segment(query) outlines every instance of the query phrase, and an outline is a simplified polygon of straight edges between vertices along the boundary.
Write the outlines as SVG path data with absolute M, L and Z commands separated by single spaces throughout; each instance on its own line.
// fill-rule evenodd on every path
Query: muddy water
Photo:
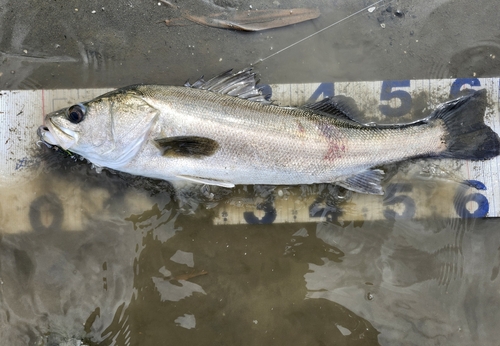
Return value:
M 106 172 L 98 174 L 88 165 L 42 147 L 33 151 L 38 160 L 29 179 L 14 186 L 2 186 L 2 216 L 0 230 L 0 337 L 7 345 L 215 345 L 321 345 L 344 344 L 354 345 L 495 344 L 499 337 L 498 290 L 500 261 L 497 219 L 462 219 L 437 215 L 424 219 L 415 219 L 398 209 L 380 221 L 359 215 L 355 220 L 341 216 L 349 208 L 332 187 L 325 188 L 330 198 L 318 221 L 280 223 L 266 207 L 269 188 L 238 187 L 237 191 L 194 189 L 176 196 L 168 184 Z M 197 26 L 167 27 L 159 21 L 177 16 L 179 11 L 154 2 L 130 1 L 63 3 L 55 1 L 42 7 L 4 0 L 0 4 L 0 83 L 1 89 L 111 87 L 140 82 L 178 84 L 202 74 L 212 75 L 230 67 L 242 68 L 370 4 L 365 1 L 309 1 L 307 5 L 320 7 L 323 16 L 312 22 L 259 33 L 243 33 Z M 388 1 L 373 12 L 363 12 L 328 31 L 257 65 L 264 81 L 270 83 L 465 77 L 492 77 L 500 75 L 498 25 L 495 2 L 441 1 Z M 201 14 L 233 8 L 289 8 L 305 6 L 303 2 L 273 3 L 220 1 L 176 4 Z M 257 201 L 263 206 L 245 223 L 216 225 L 216 219 L 232 217 L 220 213 L 220 206 Z M 282 188 L 293 197 L 305 192 L 300 188 Z

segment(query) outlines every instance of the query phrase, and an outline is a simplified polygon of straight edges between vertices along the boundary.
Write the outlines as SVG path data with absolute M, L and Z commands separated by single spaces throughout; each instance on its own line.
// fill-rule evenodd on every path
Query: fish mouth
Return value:
M 37 130 L 37 134 L 40 140 L 41 141 L 46 144 L 50 146 L 55 145 L 57 145 L 55 139 L 52 135 L 47 127 L 43 125 L 41 125 Z
M 66 128 L 62 128 L 53 123 L 52 119 L 48 117 L 46 124 L 39 127 L 37 133 L 41 141 L 49 145 L 55 145 L 60 147 L 66 150 L 70 148 L 73 144 L 77 142 L 78 136 L 76 132 Z

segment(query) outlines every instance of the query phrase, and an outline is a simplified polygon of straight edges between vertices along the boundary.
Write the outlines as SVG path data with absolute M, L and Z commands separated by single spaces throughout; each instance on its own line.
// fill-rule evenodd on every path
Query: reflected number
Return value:
M 412 218 L 415 214 L 416 210 L 416 206 L 414 200 L 410 197 L 404 194 L 398 194 L 401 193 L 412 192 L 412 185 L 408 183 L 392 183 L 387 186 L 386 190 L 386 194 L 384 198 L 383 205 L 395 207 L 399 205 L 403 207 L 401 214 L 397 212 L 391 208 L 385 208 L 383 212 L 385 218 L 389 220 L 402 219 L 408 219 Z
M 257 205 L 257 210 L 263 210 L 265 214 L 262 218 L 259 219 L 254 212 L 244 212 L 243 216 L 245 220 L 248 224 L 271 224 L 275 221 L 277 214 L 276 210 L 274 207 L 272 202 L 265 202 L 267 203 Z
M 30 224 L 35 231 L 60 230 L 63 220 L 63 216 L 64 216 L 62 203 L 58 196 L 52 192 L 48 194 L 44 195 L 37 198 L 31 203 L 29 213 Z M 50 224 L 45 224 L 43 220 L 44 217 L 50 220 Z
M 333 207 L 329 206 L 324 202 L 324 198 L 317 198 L 309 207 L 309 218 L 325 218 L 327 222 L 332 222 L 337 220 L 338 215 L 338 211 Z

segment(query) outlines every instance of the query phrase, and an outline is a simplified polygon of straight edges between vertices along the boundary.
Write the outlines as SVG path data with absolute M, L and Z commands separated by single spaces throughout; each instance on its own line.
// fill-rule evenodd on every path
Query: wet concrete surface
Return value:
M 1 25 L 0 48 L 0 89 L 115 87 L 138 83 L 180 84 L 203 75 L 213 75 L 229 68 L 241 69 L 369 5 L 369 2 L 319 1 L 281 3 L 188 1 L 175 3 L 180 10 L 156 1 L 68 2 L 52 1 L 36 7 L 33 3 L 3 0 L 0 11 Z M 499 56 L 500 42 L 495 1 L 434 1 L 425 3 L 407 0 L 382 2 L 374 12 L 364 11 L 322 33 L 256 65 L 264 83 L 315 82 L 357 80 L 448 78 L 473 76 L 484 77 L 497 76 L 500 70 Z M 239 32 L 196 25 L 166 27 L 164 20 L 178 17 L 183 9 L 201 15 L 240 9 L 249 9 L 252 4 L 252 9 L 308 7 L 318 7 L 321 11 L 320 19 L 277 29 L 254 33 Z

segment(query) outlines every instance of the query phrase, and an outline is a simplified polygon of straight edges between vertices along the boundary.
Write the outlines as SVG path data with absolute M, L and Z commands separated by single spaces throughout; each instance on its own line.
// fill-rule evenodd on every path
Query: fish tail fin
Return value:
M 446 146 L 446 150 L 438 156 L 442 157 L 472 160 L 483 160 L 492 158 L 500 154 L 500 139 L 497 133 L 484 123 L 484 116 L 486 108 L 486 90 L 483 89 L 457 99 L 449 101 L 443 104 L 430 115 L 428 119 L 431 122 L 436 119 L 441 119 L 444 123 L 447 133 L 444 139 Z

